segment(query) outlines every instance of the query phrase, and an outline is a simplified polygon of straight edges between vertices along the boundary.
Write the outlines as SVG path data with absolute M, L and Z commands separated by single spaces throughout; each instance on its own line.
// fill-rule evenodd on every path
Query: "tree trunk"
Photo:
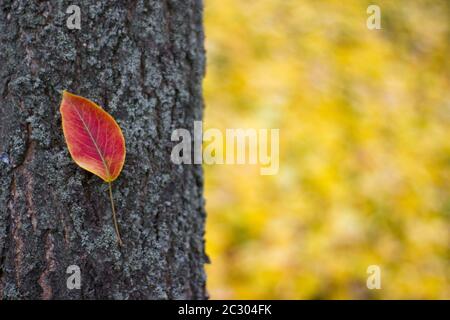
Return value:
M 194 120 L 202 120 L 201 82 L 204 74 L 202 0 L 105 1 L 4 1 L 0 2 L 0 282 L 0 296 L 4 299 L 206 299 L 204 264 L 207 260 L 204 250 L 204 225 L 205 219 L 202 168 L 198 165 L 175 165 L 170 160 L 172 130 L 184 127 L 192 132 Z M 118 247 L 113 226 L 107 186 L 102 180 L 77 166 L 70 157 L 63 137 L 59 107 L 63 89 L 96 101 L 117 120 L 125 136 L 127 152 L 124 170 L 112 186 L 124 247 Z M 65 12 L 72 3 L 81 8 L 81 29 L 69 29 L 66 23 L 71 14 Z M 66 268 L 77 265 L 81 272 L 81 288 L 68 288 L 66 281 L 71 275 Z

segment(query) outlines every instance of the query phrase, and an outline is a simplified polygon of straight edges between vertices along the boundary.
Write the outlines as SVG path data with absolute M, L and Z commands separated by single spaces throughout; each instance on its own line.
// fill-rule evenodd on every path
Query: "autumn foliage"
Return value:
M 74 161 L 82 168 L 98 176 L 108 183 L 112 214 L 117 240 L 119 245 L 123 245 L 118 226 L 113 198 L 111 182 L 118 178 L 124 164 L 126 151 L 125 146 L 125 140 L 120 128 L 112 116 L 110 115 L 99 106 L 90 100 L 64 91 L 60 109 L 62 120 L 62 126 L 67 145 L 70 153 Z
M 95 103 L 83 97 L 64 91 L 60 109 L 62 117 L 62 125 L 68 148 L 73 160 L 82 168 L 95 174 L 101 178 L 106 182 L 114 181 L 119 175 L 124 164 L 125 156 L 125 143 L 123 135 L 120 128 L 112 116 Z

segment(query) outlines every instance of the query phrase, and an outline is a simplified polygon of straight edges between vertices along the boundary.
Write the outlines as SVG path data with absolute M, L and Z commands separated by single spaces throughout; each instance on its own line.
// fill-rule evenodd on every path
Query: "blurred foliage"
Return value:
M 450 161 L 449 1 L 418 1 L 375 1 L 381 8 L 382 30 L 368 30 L 366 25 L 368 1 L 358 0 L 335 1 L 267 0 L 205 0 L 206 42 L 208 65 L 204 88 L 206 104 L 206 128 L 280 128 L 280 170 L 277 176 L 260 176 L 258 166 L 242 165 L 224 165 L 206 166 L 207 232 L 207 250 L 212 263 L 207 266 L 208 286 L 211 298 L 271 298 L 275 299 L 348 298 L 359 299 L 450 298 L 449 271 Z M 382 269 L 382 290 L 366 289 L 367 267 L 374 264 Z

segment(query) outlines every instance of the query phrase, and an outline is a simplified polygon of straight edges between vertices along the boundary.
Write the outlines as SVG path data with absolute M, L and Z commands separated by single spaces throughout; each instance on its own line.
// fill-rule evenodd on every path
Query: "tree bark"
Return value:
M 0 296 L 4 299 L 206 299 L 204 264 L 208 259 L 204 250 L 204 225 L 205 219 L 202 168 L 198 165 L 175 165 L 170 160 L 172 131 L 177 128 L 193 129 L 193 121 L 202 119 L 203 107 L 201 84 L 205 66 L 201 0 L 107 1 L 76 1 L 81 10 L 81 30 L 67 28 L 66 22 L 71 1 L 3 0 L 0 5 Z M 123 131 L 126 140 L 127 154 L 124 169 L 112 186 L 124 247 L 117 246 L 112 220 L 107 185 L 102 180 L 77 166 L 70 157 L 63 137 L 59 107 L 63 89 L 95 101 L 116 119 Z M 69 289 L 66 284 L 69 265 L 78 265 L 81 271 L 81 289 Z

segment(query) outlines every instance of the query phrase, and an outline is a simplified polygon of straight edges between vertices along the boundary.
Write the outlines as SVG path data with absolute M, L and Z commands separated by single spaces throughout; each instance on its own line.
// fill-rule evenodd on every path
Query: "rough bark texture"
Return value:
M 202 119 L 201 83 L 204 72 L 204 56 L 201 0 L 109 1 L 13 1 L 1 0 L 0 5 L 0 295 L 3 299 L 147 299 L 206 298 L 204 264 L 207 258 L 204 252 L 204 212 L 202 168 L 197 165 L 174 165 L 170 160 L 172 129 L 181 128 L 193 129 L 193 121 Z M 62 133 L 59 105 L 63 88 L 96 101 L 116 118 L 125 135 L 127 150 L 126 162 L 121 175 L 114 183 L 114 196 L 125 247 L 119 248 L 116 243 L 106 185 L 97 177 L 76 166 L 69 156 Z M 66 288 L 66 267 L 77 264 L 81 270 L 81 290 Z M 66 8 L 75 3 L 81 8 L 81 30 L 68 30 Z

